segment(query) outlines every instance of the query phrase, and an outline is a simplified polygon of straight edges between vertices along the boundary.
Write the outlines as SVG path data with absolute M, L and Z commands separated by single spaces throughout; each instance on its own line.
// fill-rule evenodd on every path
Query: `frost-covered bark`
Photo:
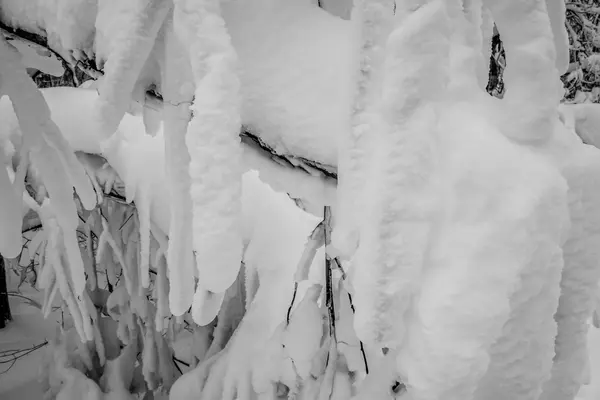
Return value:
M 190 157 L 191 194 L 193 210 L 193 240 L 199 279 L 198 291 L 205 290 L 217 293 L 223 293 L 235 279 L 240 268 L 242 245 L 240 234 L 241 190 L 241 150 L 239 136 L 240 125 L 239 82 L 236 71 L 236 55 L 221 15 L 219 0 L 192 1 L 188 0 L 175 0 L 174 27 L 189 55 L 195 86 L 194 101 L 192 107 L 193 117 L 188 127 L 186 140 Z M 199 295 L 198 300 L 205 297 Z M 195 307 L 200 306 L 194 301 Z
M 352 256 L 358 244 L 358 224 L 365 195 L 364 188 L 367 180 L 370 150 L 369 148 L 382 125 L 377 112 L 381 97 L 381 83 L 383 75 L 382 69 L 386 43 L 393 26 L 394 0 L 380 0 L 376 1 L 356 0 L 353 9 L 352 22 L 355 26 L 355 34 L 358 47 L 355 83 L 354 104 L 351 113 L 352 127 L 343 138 L 339 146 L 338 165 L 338 185 L 337 189 L 338 207 L 336 218 L 337 222 L 332 243 L 345 258 Z

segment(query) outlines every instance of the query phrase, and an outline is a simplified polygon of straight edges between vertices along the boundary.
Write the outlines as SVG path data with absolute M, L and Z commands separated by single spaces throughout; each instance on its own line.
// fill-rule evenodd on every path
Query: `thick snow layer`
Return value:
M 351 69 L 354 48 L 350 22 L 335 17 L 308 1 L 281 2 L 276 0 L 256 0 L 252 1 L 236 1 L 223 4 L 223 14 L 239 58 L 242 101 L 242 122 L 249 131 L 257 135 L 278 152 L 300 156 L 332 166 L 337 164 L 337 140 L 349 128 L 352 86 Z

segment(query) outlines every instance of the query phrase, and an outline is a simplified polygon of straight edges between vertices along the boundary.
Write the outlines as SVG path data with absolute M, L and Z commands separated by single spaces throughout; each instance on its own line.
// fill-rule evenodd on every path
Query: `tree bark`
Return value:
M 12 320 L 12 319 L 8 297 L 7 283 L 6 276 L 5 263 L 4 259 L 0 254 L 0 330 L 6 326 L 6 322 Z

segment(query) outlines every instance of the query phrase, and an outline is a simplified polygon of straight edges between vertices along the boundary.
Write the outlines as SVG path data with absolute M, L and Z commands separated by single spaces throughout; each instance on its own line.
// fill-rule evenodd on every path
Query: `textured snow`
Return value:
M 378 2 L 358 1 L 352 15 L 352 21 L 355 25 L 358 57 L 354 65 L 358 64 L 359 70 L 355 73 L 356 89 L 352 113 L 352 127 L 340 138 L 338 162 L 338 187 L 337 191 L 338 205 L 336 217 L 339 222 L 334 230 L 333 245 L 347 258 L 352 255 L 358 243 L 358 221 L 363 203 L 364 194 L 363 190 L 369 175 L 368 163 L 371 141 L 382 124 L 377 109 L 381 93 L 383 71 L 382 67 L 387 38 L 392 30 L 394 1 L 383 0 Z
M 251 132 L 259 136 L 279 153 L 300 156 L 332 166 L 337 165 L 337 144 L 339 139 L 349 127 L 349 114 L 351 106 L 352 72 L 347 66 L 352 65 L 354 49 L 350 23 L 333 16 L 307 1 L 282 2 L 275 0 L 257 0 L 253 1 L 229 2 L 223 4 L 223 14 L 239 58 L 242 102 L 242 124 Z
M 212 292 L 222 293 L 234 282 L 240 268 L 242 248 L 240 233 L 241 193 L 241 149 L 239 135 L 241 125 L 240 118 L 239 80 L 236 72 L 237 58 L 220 11 L 219 0 L 205 0 L 199 1 L 175 0 L 173 28 L 189 56 L 195 87 L 194 98 L 191 108 L 193 116 L 188 126 L 186 140 L 190 158 L 189 173 L 191 181 L 190 187 L 193 215 L 193 243 L 201 288 Z
M 3 0 L 0 4 L 0 13 L 3 17 L 3 21 L 10 26 L 21 29 L 47 37 L 51 47 L 66 59 L 73 59 L 73 52 L 92 54 L 94 35 L 94 25 L 97 9 L 98 0 L 30 0 L 26 1 L 16 0 Z M 82 57 L 74 57 L 78 60 Z
M 501 37 L 507 56 L 512 58 L 503 73 L 503 80 L 507 89 L 503 99 L 505 112 L 499 115 L 498 123 L 505 135 L 519 141 L 528 142 L 536 142 L 548 139 L 552 126 L 548 117 L 554 113 L 558 104 L 564 93 L 556 65 L 557 53 L 553 32 L 547 13 L 546 1 L 506 1 L 484 0 L 484 4 L 490 9 Z M 526 109 L 527 113 L 521 112 Z
M 129 108 L 133 92 L 137 81 L 154 46 L 154 42 L 170 8 L 169 2 L 158 0 L 132 0 L 125 2 L 119 2 L 128 6 L 116 8 L 120 11 L 118 28 L 109 34 L 111 38 L 111 45 L 106 54 L 107 61 L 104 67 L 104 75 L 98 89 L 100 95 L 98 112 L 101 123 L 105 125 L 106 135 L 112 134 L 118 126 L 123 116 Z M 110 17 L 115 16 L 115 9 L 110 9 Z M 102 7 L 107 7 L 111 3 L 107 3 Z
M 166 171 L 170 197 L 170 211 L 169 248 L 167 256 L 167 263 L 169 267 L 170 287 L 169 302 L 172 313 L 177 316 L 181 315 L 187 311 L 192 303 L 195 289 L 192 277 L 196 275 L 195 261 L 193 257 L 192 230 L 192 206 L 190 194 L 190 177 L 189 173 L 190 155 L 185 142 L 188 123 L 191 117 L 189 106 L 191 99 L 191 92 L 188 96 L 183 89 L 189 78 L 183 66 L 190 63 L 178 39 L 172 34 L 167 37 L 166 48 L 167 59 L 165 65 L 165 78 L 163 83 L 164 113 L 164 128 Z
M 241 123 L 279 152 L 307 158 L 331 166 L 337 166 L 337 141 L 349 127 L 349 115 L 352 98 L 352 72 L 348 66 L 352 64 L 354 49 L 351 23 L 335 16 L 307 1 L 284 3 L 274 0 L 229 1 L 222 4 L 223 16 L 239 59 L 239 68 L 241 84 Z M 77 0 L 48 1 L 36 0 L 25 2 L 10 0 L 2 3 L 2 20 L 12 26 L 43 35 L 47 24 L 53 26 L 48 34 L 61 40 L 93 36 L 93 46 L 101 69 L 107 61 L 107 83 L 100 82 L 100 92 L 112 102 L 105 104 L 105 115 L 114 123 L 125 109 L 123 96 L 129 93 L 138 101 L 143 102 L 143 89 L 155 84 L 161 90 L 161 72 L 164 67 L 164 52 L 162 48 L 166 31 L 156 32 L 156 24 L 165 11 L 162 7 L 149 7 L 154 3 L 149 0 L 122 1 L 104 0 L 97 5 Z M 52 16 L 65 11 L 64 18 L 79 16 L 78 23 L 64 32 L 54 32 L 56 25 Z M 66 46 L 87 52 L 89 39 L 84 43 Z M 135 19 L 132 11 L 147 5 Z M 61 50 L 63 46 L 51 40 L 51 46 Z M 125 32 L 135 33 L 129 39 L 123 40 Z M 148 47 L 155 36 L 157 40 L 152 49 Z M 126 71 L 121 70 L 126 64 L 132 66 Z M 111 70 L 120 71 L 115 75 Z
M 569 47 L 569 38 L 566 28 L 565 30 L 566 14 L 566 1 L 560 1 L 546 0 L 546 5 L 551 24 L 552 30 L 556 51 L 556 67 L 560 75 L 565 74 L 568 69 L 570 60 Z
M 353 285 L 358 306 L 354 324 L 358 337 L 369 345 L 396 348 L 405 340 L 407 326 L 406 315 L 418 287 L 430 229 L 432 212 L 437 206 L 432 199 L 435 195 L 435 161 L 437 157 L 435 145 L 435 132 L 436 116 L 428 103 L 431 85 L 441 84 L 437 54 L 443 55 L 444 38 L 441 30 L 431 28 L 443 23 L 444 10 L 440 2 L 435 2 L 406 17 L 389 38 L 381 111 L 384 121 L 378 133 L 375 153 L 370 161 L 370 179 L 368 192 L 378 194 L 367 201 L 366 215 L 361 226 L 361 241 L 353 265 Z

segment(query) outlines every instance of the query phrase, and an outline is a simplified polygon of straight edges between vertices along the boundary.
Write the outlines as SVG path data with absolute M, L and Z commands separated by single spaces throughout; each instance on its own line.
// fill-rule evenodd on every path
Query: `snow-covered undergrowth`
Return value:
M 557 17 L 544 1 L 442 0 L 407 0 L 395 5 L 388 1 L 357 2 L 353 23 L 334 19 L 309 2 L 261 0 L 244 2 L 136 0 L 130 3 L 109 2 L 128 25 L 110 25 L 108 8 L 98 7 L 96 52 L 107 64 L 98 92 L 80 89 L 48 89 L 41 94 L 27 78 L 17 53 L 2 40 L 0 47 L 0 115 L 3 170 L 0 179 L 1 253 L 12 257 L 21 251 L 21 216 L 31 208 L 44 228 L 27 240 L 28 254 L 41 268 L 38 286 L 45 290 L 45 313 L 59 293 L 73 319 L 74 329 L 58 336 L 49 350 L 43 380 L 47 398 L 123 399 L 169 391 L 170 399 L 295 399 L 528 400 L 573 400 L 584 380 L 587 366 L 586 336 L 600 273 L 600 150 L 582 143 L 574 129 L 584 126 L 580 109 L 559 109 L 560 91 L 559 70 L 564 67 L 564 38 L 556 34 Z M 337 166 L 340 183 L 336 204 L 324 193 L 311 193 L 327 204 L 322 221 L 300 210 L 282 193 L 275 193 L 250 172 L 237 135 L 242 123 L 276 148 L 321 163 Z M 507 94 L 502 101 L 486 95 L 481 76 L 488 54 L 483 45 L 489 38 L 489 16 L 502 32 L 509 63 L 505 75 Z M 140 100 L 150 84 L 164 95 L 160 113 L 126 114 L 132 100 Z M 189 330 L 193 336 L 187 371 L 178 379 L 171 346 Z M 307 42 L 297 36 L 302 27 L 317 49 L 299 51 Z M 84 12 L 84 2 L 64 1 L 61 6 Z M 70 338 L 76 333 L 81 342 L 75 349 Z M 18 8 L 18 3 L 8 1 L 4 9 Z M 353 26 L 358 34 L 343 38 Z M 60 39 L 66 49 L 76 43 Z

